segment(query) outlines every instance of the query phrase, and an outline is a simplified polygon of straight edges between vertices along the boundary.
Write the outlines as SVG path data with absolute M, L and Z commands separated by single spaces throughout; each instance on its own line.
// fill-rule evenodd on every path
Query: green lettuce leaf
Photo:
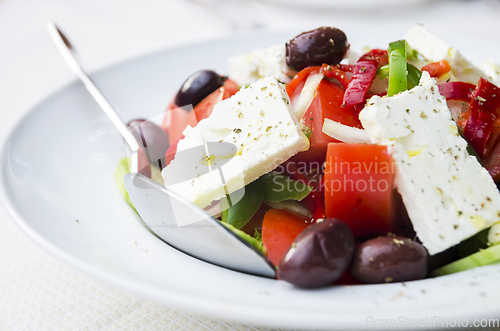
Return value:
M 220 222 L 234 233 L 254 247 L 265 255 L 267 255 L 267 252 L 264 246 L 263 247 L 262 239 L 253 237 L 240 230 L 229 224 L 224 222 Z
M 262 176 L 255 181 L 245 186 L 244 195 L 242 199 L 232 206 L 229 207 L 222 205 L 222 221 L 226 222 L 238 229 L 240 229 L 247 224 L 256 213 L 260 207 L 263 201 L 280 202 L 287 200 L 301 200 L 307 196 L 311 191 L 312 187 L 291 179 L 284 175 L 275 172 L 271 172 Z
M 311 191 L 313 187 L 307 185 L 292 179 L 276 172 L 269 172 L 258 179 L 261 181 L 264 194 L 263 200 L 267 201 L 278 202 L 286 200 L 297 200 L 299 201 L 306 197 Z
M 441 276 L 463 271 L 471 269 L 476 267 L 488 265 L 500 262 L 500 245 L 497 244 L 485 249 L 479 251 L 473 254 L 439 268 L 435 270 L 430 273 L 431 276 Z
M 115 183 L 119 191 L 128 204 L 137 212 L 137 211 L 130 198 L 123 181 L 124 176 L 130 172 L 129 166 L 129 162 L 127 157 L 120 159 L 117 167 L 115 171 L 114 177 Z
M 244 190 L 244 194 L 241 200 L 228 208 L 223 205 L 222 220 L 238 229 L 239 229 L 248 223 L 258 210 L 262 203 L 264 196 L 260 180 L 257 180 L 245 186 Z

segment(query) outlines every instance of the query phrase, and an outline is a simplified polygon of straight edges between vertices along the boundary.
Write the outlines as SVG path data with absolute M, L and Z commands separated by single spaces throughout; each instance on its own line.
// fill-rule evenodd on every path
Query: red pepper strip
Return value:
M 451 69 L 449 64 L 446 59 L 438 62 L 433 62 L 423 66 L 421 70 L 422 71 L 427 71 L 430 75 L 432 77 L 437 77 L 449 72 Z
M 165 167 L 169 165 L 171 161 L 175 158 L 175 155 L 177 151 L 177 147 L 178 143 L 181 139 L 184 139 L 184 135 L 181 135 L 181 138 L 176 142 L 171 145 L 170 146 L 167 151 L 165 157 Z
M 476 152 L 480 158 L 485 158 L 488 156 L 486 146 L 491 134 L 496 117 L 497 118 L 500 106 L 500 88 L 486 80 L 482 78 L 480 78 L 478 85 L 470 101 L 470 105 L 468 110 L 465 114 L 463 118 L 465 122 L 463 133 L 466 139 Z M 496 142 L 490 142 L 490 144 L 494 144 Z
M 342 86 L 346 89 L 347 89 L 349 82 L 349 78 L 348 80 L 347 76 L 344 71 L 343 71 L 336 66 L 329 65 L 325 64 L 323 64 L 321 68 L 326 77 L 330 78 L 334 78 L 339 81 Z
M 495 115 L 484 111 L 474 109 L 470 112 L 470 116 L 468 118 L 463 131 L 464 136 L 471 146 L 476 152 L 480 158 L 486 158 L 485 149 L 486 143 L 490 135 L 495 119 Z
M 348 86 L 344 95 L 343 102 L 343 106 L 352 106 L 363 103 L 366 99 L 367 94 L 370 87 L 376 74 L 377 70 L 377 66 L 375 62 L 368 60 L 358 61 L 354 68 L 353 75 L 352 79 Z
M 323 179 L 319 186 L 319 189 L 312 185 L 313 187 L 312 191 L 302 201 L 306 208 L 313 212 L 312 219 L 314 220 L 326 217 L 325 210 L 323 194 Z M 288 170 L 288 175 L 293 179 L 310 186 L 310 181 L 304 174 L 300 173 L 297 167 L 293 162 L 288 162 L 285 168 Z
M 476 85 L 464 82 L 446 82 L 438 85 L 440 94 L 447 99 L 464 101 L 469 103 L 476 89 Z
M 471 106 L 477 107 L 477 108 L 491 113 L 499 116 L 500 100 L 500 88 L 487 80 L 482 78 L 480 78 L 475 94 L 473 95 L 474 99 L 471 102 Z
M 298 73 L 296 74 L 292 80 L 286 87 L 287 94 L 291 97 L 294 91 L 300 83 L 308 78 L 311 73 L 315 73 L 320 71 L 322 67 L 316 66 L 312 66 L 314 67 L 308 67 L 302 70 Z
M 388 64 L 388 58 L 387 51 L 378 49 L 374 49 L 362 56 L 354 66 L 352 79 L 349 84 L 344 95 L 343 102 L 343 106 L 354 106 L 363 103 L 366 99 L 368 91 L 376 74 L 378 67 Z
M 373 60 L 377 61 L 378 68 L 386 65 L 389 63 L 388 54 L 387 50 L 379 49 L 373 49 L 361 56 L 359 60 L 357 61 L 364 60 Z

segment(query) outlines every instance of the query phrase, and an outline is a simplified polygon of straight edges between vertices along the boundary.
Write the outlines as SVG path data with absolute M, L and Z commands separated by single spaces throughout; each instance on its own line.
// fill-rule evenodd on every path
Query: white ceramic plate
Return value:
M 40 103 L 14 129 L 2 152 L 0 186 L 1 198 L 22 228 L 44 248 L 64 262 L 106 283 L 160 302 L 225 318 L 284 327 L 311 328 L 368 328 L 385 318 L 413 323 L 438 316 L 453 321 L 498 316 L 500 291 L 498 284 L 500 266 L 485 267 L 450 276 L 400 284 L 344 287 L 334 287 L 318 290 L 300 290 L 283 282 L 234 272 L 193 259 L 161 242 L 144 227 L 138 217 L 126 204 L 115 187 L 113 173 L 118 160 L 125 152 L 119 135 L 79 82 L 75 82 Z M 293 33 L 280 34 L 262 34 L 250 37 L 240 37 L 179 48 L 149 55 L 120 64 L 94 74 L 95 81 L 125 120 L 140 117 L 150 117 L 161 113 L 185 78 L 194 71 L 203 68 L 213 68 L 226 73 L 225 63 L 227 56 L 249 51 L 292 38 Z M 371 38 L 358 33 L 367 29 L 354 27 L 344 28 L 355 50 L 368 45 L 384 47 L 388 42 L 403 36 L 405 31 L 379 31 L 371 26 Z M 494 49 L 483 49 L 484 53 L 477 49 L 475 56 L 483 56 Z M 462 42 L 455 37 L 456 46 L 464 46 Z

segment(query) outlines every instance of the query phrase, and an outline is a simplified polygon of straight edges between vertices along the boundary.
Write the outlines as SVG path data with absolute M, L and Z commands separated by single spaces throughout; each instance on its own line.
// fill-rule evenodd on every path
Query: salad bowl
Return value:
M 492 265 L 447 276 L 404 283 L 350 286 L 335 286 L 317 290 L 303 290 L 283 282 L 224 269 L 193 258 L 165 244 L 148 231 L 136 213 L 128 207 L 115 187 L 113 176 L 117 161 L 124 153 L 123 143 L 117 131 L 79 83 L 74 82 L 39 103 L 13 130 L 3 148 L 1 159 L 0 198 L 22 229 L 46 250 L 66 264 L 105 283 L 158 302 L 215 316 L 280 327 L 331 329 L 358 329 L 395 325 L 401 327 L 413 326 L 438 327 L 473 326 L 476 320 L 498 317 L 500 289 L 496 284 L 500 271 L 500 265 Z M 296 32 L 286 32 L 238 37 L 177 48 L 144 56 L 105 69 L 93 74 L 94 80 L 124 120 L 142 117 L 150 118 L 161 114 L 185 77 L 198 69 L 215 68 L 222 73 L 226 72 L 226 60 L 229 56 L 247 52 L 290 39 Z M 360 49 L 366 45 L 377 47 L 404 35 L 373 28 L 369 38 L 354 27 L 344 29 L 354 49 Z M 469 51 L 457 38 L 447 38 L 473 59 L 482 60 L 485 53 L 494 54 L 495 48 Z

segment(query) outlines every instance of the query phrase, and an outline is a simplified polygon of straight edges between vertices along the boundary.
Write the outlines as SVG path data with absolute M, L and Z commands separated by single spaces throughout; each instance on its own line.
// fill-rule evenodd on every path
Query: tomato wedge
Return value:
M 227 78 L 222 87 L 213 92 L 196 105 L 193 110 L 187 110 L 185 108 L 180 108 L 172 101 L 167 109 L 164 120 L 161 126 L 169 135 L 169 142 L 171 146 L 177 143 L 181 139 L 183 131 L 188 125 L 192 127 L 196 126 L 198 122 L 210 115 L 215 104 L 234 95 L 239 90 L 236 83 Z
M 329 143 L 338 141 L 322 133 L 323 124 L 326 117 L 327 118 L 345 125 L 358 128 L 362 128 L 361 124 L 358 117 L 351 107 L 342 107 L 344 92 L 343 88 L 327 80 L 322 80 L 317 89 L 316 94 L 310 106 L 306 112 L 303 118 L 305 125 L 311 130 L 310 143 L 311 148 L 307 151 L 299 154 L 301 159 L 315 161 L 323 161 L 326 155 L 326 151 Z
M 189 125 L 192 127 L 196 126 L 197 122 L 194 111 L 188 111 L 182 108 L 177 107 L 172 101 L 166 112 L 164 120 L 161 126 L 163 130 L 164 130 L 168 133 L 170 146 L 176 144 L 180 139 L 185 128 Z
M 198 122 L 210 116 L 211 113 L 215 104 L 232 96 L 239 90 L 237 84 L 233 81 L 227 78 L 222 87 L 213 92 L 202 100 L 199 104 L 194 107 L 194 111 L 196 118 Z
M 451 69 L 449 64 L 447 60 L 443 60 L 438 62 L 433 62 L 423 66 L 421 70 L 423 71 L 427 71 L 430 75 L 432 77 L 437 77 L 449 72 Z
M 486 168 L 492 177 L 494 181 L 498 183 L 500 180 L 500 143 L 497 143 L 490 153 L 489 155 L 483 162 L 484 167 Z
M 262 228 L 262 236 L 263 244 L 267 251 L 268 257 L 272 263 L 276 266 L 279 264 L 283 256 L 287 251 L 295 238 L 308 226 L 311 224 L 306 216 L 288 210 L 276 209 L 271 209 L 265 213 Z
M 179 140 L 185 137 L 181 135 L 180 139 L 176 142 L 170 146 L 166 152 L 165 159 L 165 167 L 169 165 L 171 161 L 175 158 L 175 155 L 177 151 L 177 147 Z
M 395 206 L 393 191 L 394 169 L 392 157 L 385 146 L 361 144 L 330 143 L 328 147 L 326 162 L 324 187 L 326 216 L 342 220 L 349 226 L 355 237 L 371 234 L 385 235 L 389 232 L 394 233 L 397 229 L 393 223 L 394 206 Z
M 305 184 L 313 187 L 312 191 L 301 201 L 307 209 L 309 209 L 312 213 L 312 221 L 314 222 L 318 219 L 326 218 L 324 203 L 323 184 L 322 174 L 319 169 L 308 167 L 309 172 L 303 173 L 301 171 L 297 166 L 296 161 L 292 159 L 284 163 L 284 167 L 287 171 L 287 175 L 293 179 Z
M 287 94 L 288 94 L 290 98 L 292 98 L 292 94 L 299 88 L 299 84 L 303 83 L 307 79 L 310 74 L 319 72 L 322 68 L 318 66 L 314 66 L 312 67 L 308 67 L 302 70 L 294 76 L 292 80 L 286 87 Z

